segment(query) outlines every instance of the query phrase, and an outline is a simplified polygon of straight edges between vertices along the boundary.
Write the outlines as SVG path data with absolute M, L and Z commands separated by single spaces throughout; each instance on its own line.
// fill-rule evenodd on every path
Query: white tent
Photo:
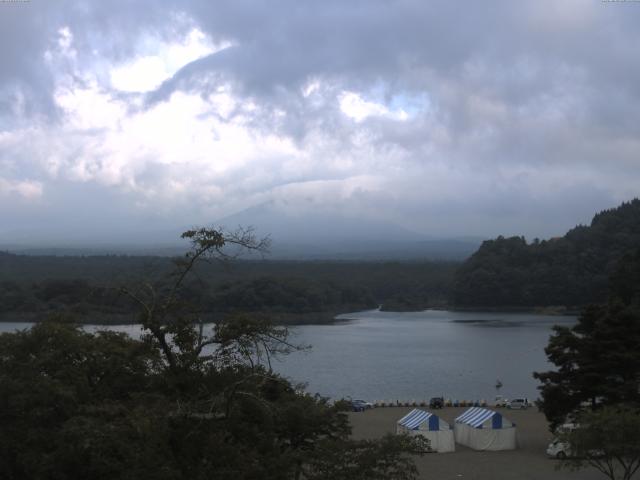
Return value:
M 515 424 L 504 418 L 500 413 L 490 410 L 478 407 L 474 407 L 469 409 L 455 419 L 454 429 L 456 442 L 476 450 L 511 450 L 516 448 L 516 431 Z
M 433 414 L 419 409 L 414 409 L 398 421 L 395 432 L 399 434 L 403 433 L 413 436 L 419 435 L 424 437 L 429 440 L 431 450 L 441 453 L 455 451 L 454 433 L 449 424 Z

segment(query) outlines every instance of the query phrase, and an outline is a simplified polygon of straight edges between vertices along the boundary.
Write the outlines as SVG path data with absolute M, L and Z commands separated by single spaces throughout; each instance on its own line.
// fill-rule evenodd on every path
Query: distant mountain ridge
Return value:
M 480 247 L 457 271 L 452 290 L 452 301 L 456 306 L 483 307 L 516 306 L 526 307 L 560 305 L 569 306 L 580 306 L 605 300 L 608 292 L 608 279 L 624 256 L 640 247 L 640 201 L 636 198 L 617 207 L 597 213 L 589 226 L 578 225 L 562 237 L 528 243 L 523 237 L 499 238 L 483 242 Z
M 286 211 L 271 203 L 264 203 L 218 220 L 216 224 L 232 229 L 238 226 L 252 226 L 258 234 L 269 234 L 272 240 L 271 259 L 322 260 L 411 260 L 420 259 L 443 260 L 463 260 L 473 253 L 481 242 L 482 238 L 437 238 L 415 232 L 389 221 L 329 214 L 318 212 L 311 216 Z
M 390 221 L 364 218 L 323 212 L 303 213 L 269 202 L 248 208 L 234 214 L 203 225 L 233 230 L 239 227 L 253 227 L 257 236 L 268 236 L 273 240 L 268 258 L 274 260 L 299 260 L 378 261 L 397 260 L 401 261 L 426 260 L 461 261 L 473 253 L 482 241 L 482 237 L 461 237 L 445 238 L 420 234 Z M 183 255 L 189 245 L 180 239 L 180 234 L 195 225 L 161 225 L 151 229 L 106 235 L 101 232 L 88 232 L 85 237 L 66 241 L 59 235 L 53 235 L 51 241 L 47 240 L 47 232 L 39 229 L 0 234 L 0 249 L 20 254 L 47 256 L 92 256 L 99 255 L 172 256 Z M 248 255 L 248 259 L 256 259 L 260 257 Z
M 245 226 L 253 226 L 258 232 L 270 234 L 275 240 L 292 244 L 327 244 L 348 245 L 354 242 L 363 242 L 375 244 L 382 242 L 400 242 L 425 240 L 425 236 L 388 221 L 319 212 L 307 213 L 290 211 L 271 202 L 267 202 L 246 209 L 232 215 L 219 219 L 216 223 L 232 229 L 240 225 Z

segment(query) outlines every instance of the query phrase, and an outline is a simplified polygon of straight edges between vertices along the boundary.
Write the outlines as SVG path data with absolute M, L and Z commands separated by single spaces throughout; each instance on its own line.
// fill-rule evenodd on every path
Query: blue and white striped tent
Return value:
M 508 450 L 516 448 L 516 431 L 515 424 L 504 418 L 501 413 L 483 408 L 477 407 L 472 407 L 456 418 L 454 428 L 456 442 L 470 447 L 476 450 Z
M 418 409 L 414 409 L 397 421 L 396 431 L 398 434 L 419 435 L 429 439 L 431 450 L 441 453 L 455 451 L 455 445 L 453 431 L 448 423 L 441 419 L 435 414 Z

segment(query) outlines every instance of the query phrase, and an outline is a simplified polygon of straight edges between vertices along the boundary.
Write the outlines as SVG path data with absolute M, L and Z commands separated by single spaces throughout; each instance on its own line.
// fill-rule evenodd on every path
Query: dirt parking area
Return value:
M 499 480 L 503 479 L 544 480 L 566 479 L 571 480 L 603 480 L 607 478 L 594 469 L 590 468 L 575 472 L 557 469 L 559 461 L 547 458 L 545 451 L 552 437 L 548 430 L 545 417 L 534 408 L 524 410 L 499 409 L 506 418 L 516 423 L 518 447 L 515 451 L 484 452 L 472 450 L 457 443 L 455 453 L 431 453 L 415 459 L 420 471 L 420 478 L 443 480 Z M 350 413 L 350 421 L 353 428 L 353 438 L 370 439 L 378 438 L 387 433 L 395 433 L 396 421 L 413 409 L 408 407 L 388 407 Z M 451 424 L 466 408 L 451 407 L 433 411 L 443 419 Z

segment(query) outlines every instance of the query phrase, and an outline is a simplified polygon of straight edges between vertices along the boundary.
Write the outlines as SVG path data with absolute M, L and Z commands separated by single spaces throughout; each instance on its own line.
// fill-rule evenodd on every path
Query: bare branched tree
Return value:
M 270 241 L 269 237 L 257 238 L 253 228 L 239 228 L 231 232 L 218 228 L 197 228 L 184 232 L 181 237 L 190 241 L 191 248 L 184 256 L 175 260 L 175 268 L 169 277 L 169 285 L 161 288 L 148 281 L 137 288 L 122 288 L 121 291 L 140 306 L 140 317 L 145 339 L 157 343 L 165 358 L 168 368 L 175 370 L 183 370 L 193 367 L 208 346 L 218 345 L 218 358 L 225 352 L 233 350 L 234 356 L 226 356 L 227 361 L 234 359 L 239 361 L 239 354 L 248 363 L 265 360 L 269 366 L 271 356 L 275 353 L 284 353 L 293 346 L 286 341 L 287 329 L 274 328 L 265 322 L 244 322 L 244 330 L 234 328 L 229 322 L 216 325 L 213 335 L 205 336 L 202 318 L 196 313 L 190 312 L 180 295 L 186 281 L 199 262 L 228 262 L 247 252 L 256 252 L 264 256 L 268 251 Z

